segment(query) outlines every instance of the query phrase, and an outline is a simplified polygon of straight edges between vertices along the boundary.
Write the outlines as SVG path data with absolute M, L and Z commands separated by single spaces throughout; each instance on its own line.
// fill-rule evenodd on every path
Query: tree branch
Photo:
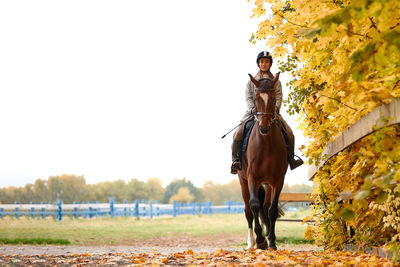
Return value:
M 306 116 L 311 122 L 315 123 L 316 121 L 316 119 L 314 118 L 310 118 L 307 113 L 305 109 L 304 108 L 303 106 L 302 109 Z
M 346 30 L 348 31 L 348 33 L 355 35 L 356 35 L 370 39 L 374 39 L 366 34 L 365 35 L 358 33 L 356 33 L 350 30 Z
M 296 26 L 309 29 L 312 29 L 317 30 L 314 28 L 312 28 L 306 25 L 303 25 L 295 23 L 289 20 L 277 11 L 273 11 L 274 13 L 275 14 L 279 16 L 283 19 L 287 21 L 289 23 Z M 356 33 L 350 30 L 347 30 L 349 34 L 357 35 L 365 38 L 372 39 L 372 37 L 371 37 L 366 34 L 365 35 L 358 33 Z
M 369 28 L 374 28 L 379 32 L 377 33 L 381 33 L 377 27 L 375 22 L 374 22 L 372 17 L 369 17 L 369 19 L 371 22 L 371 27 Z
M 328 98 L 332 100 L 334 100 L 342 104 L 347 107 L 356 111 L 358 110 L 346 104 L 335 98 L 323 95 L 322 93 L 321 96 Z
M 393 29 L 400 25 L 400 22 L 395 25 L 391 27 L 390 26 L 390 30 L 394 30 Z
M 311 29 L 313 29 L 308 26 L 306 25 L 301 25 L 290 21 L 281 14 L 280 15 L 279 11 L 274 11 L 274 13 L 281 17 L 281 18 L 285 20 L 289 23 L 293 25 L 298 26 L 304 28 Z
M 394 86 L 393 87 L 394 90 L 396 88 L 400 81 L 400 80 L 397 80 Z

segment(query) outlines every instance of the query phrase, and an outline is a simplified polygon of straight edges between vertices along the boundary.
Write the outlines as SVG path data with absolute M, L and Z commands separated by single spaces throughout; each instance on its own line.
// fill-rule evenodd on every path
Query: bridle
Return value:
M 265 135 L 269 133 L 270 127 L 277 119 L 276 113 L 274 109 L 274 112 L 256 112 L 254 116 L 255 116 L 255 120 L 258 121 L 258 128 L 259 132 L 261 135 Z M 267 131 L 263 133 L 263 132 L 260 125 L 260 121 L 259 117 L 266 117 L 268 116 L 272 116 L 272 117 L 269 124 L 271 125 L 269 127 L 268 125 Z M 259 81 L 267 80 L 271 81 L 271 79 L 267 78 L 263 79 L 262 79 Z M 269 87 L 268 89 L 263 92 L 267 93 L 270 91 Z M 265 83 L 262 85 L 265 86 Z M 257 90 L 259 90 L 258 87 Z M 266 102 L 265 105 L 267 104 Z
M 257 116 L 261 116 L 264 117 L 270 115 L 274 115 L 275 118 L 276 113 L 274 112 L 272 113 L 258 112 L 255 114 L 257 119 Z
M 270 126 L 268 128 L 266 132 L 263 132 L 261 128 L 260 121 L 258 118 L 259 116 L 264 117 L 269 116 L 267 115 L 271 115 L 273 116 L 270 122 L 270 125 L 272 125 L 277 119 L 276 112 L 269 113 L 263 112 L 257 112 L 255 115 L 255 120 L 258 121 L 258 128 L 259 132 L 261 135 L 265 135 L 268 134 L 269 130 L 270 130 Z
M 272 125 L 278 120 L 277 113 L 275 109 L 275 107 L 273 107 L 273 112 L 255 112 L 254 116 L 256 121 L 257 121 L 259 133 L 262 135 L 267 135 L 269 132 Z M 254 85 L 256 85 L 256 89 L 254 90 L 261 90 L 262 93 L 267 93 L 269 96 L 271 90 L 279 79 L 279 73 L 277 73 L 277 75 L 272 79 L 268 78 L 264 78 L 259 80 L 257 80 L 252 76 L 249 74 L 250 78 Z M 261 126 L 261 121 L 262 117 L 268 117 L 266 116 L 271 116 L 271 118 L 267 118 L 267 124 L 266 129 L 262 129 Z M 269 99 L 265 101 L 265 97 L 262 97 L 264 101 L 265 106 L 264 108 L 268 108 L 267 106 L 269 102 Z M 255 91 L 256 97 L 261 97 Z M 262 85 L 259 83 L 263 81 Z M 273 101 L 276 101 L 275 97 Z M 256 99 L 254 100 L 257 101 Z

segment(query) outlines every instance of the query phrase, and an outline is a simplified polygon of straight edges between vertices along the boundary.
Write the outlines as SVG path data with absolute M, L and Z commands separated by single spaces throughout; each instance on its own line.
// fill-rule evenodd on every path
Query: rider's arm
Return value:
M 282 103 L 282 85 L 280 81 L 278 80 L 279 81 L 275 84 L 276 98 L 276 108 L 278 112 L 279 113 Z
M 247 110 L 245 115 L 243 118 L 243 120 L 247 119 L 251 114 L 252 110 L 254 107 L 255 106 L 254 101 L 254 87 L 253 83 L 249 80 L 246 87 L 246 96 Z

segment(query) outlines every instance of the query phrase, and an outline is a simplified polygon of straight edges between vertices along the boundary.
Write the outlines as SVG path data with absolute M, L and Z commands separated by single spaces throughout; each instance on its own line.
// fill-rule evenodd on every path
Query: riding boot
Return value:
M 287 150 L 288 162 L 291 170 L 292 170 L 302 165 L 304 162 L 302 159 L 294 154 L 294 140 L 290 140 L 292 138 L 287 138 Z M 294 158 L 297 157 L 297 159 Z M 293 138 L 294 139 L 294 135 Z
M 238 170 L 241 170 L 240 156 L 240 152 L 242 143 L 241 141 L 234 140 L 232 144 L 232 158 L 231 173 L 233 174 L 237 174 Z
M 294 147 L 293 150 L 290 150 L 290 148 L 288 148 L 288 160 L 291 171 L 292 170 L 302 165 L 304 162 L 299 156 L 295 155 L 294 154 Z M 294 158 L 297 157 L 297 159 Z
M 304 162 L 302 159 L 294 154 L 294 136 L 292 135 L 288 135 L 286 131 L 285 130 L 283 123 L 281 128 L 287 147 L 287 157 L 290 168 L 292 170 L 302 165 Z M 297 159 L 294 158 L 297 157 Z

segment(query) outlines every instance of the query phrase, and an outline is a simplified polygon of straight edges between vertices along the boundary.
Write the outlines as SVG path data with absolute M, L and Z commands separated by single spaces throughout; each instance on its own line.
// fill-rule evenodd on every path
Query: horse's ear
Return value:
M 257 88 L 261 87 L 260 86 L 260 82 L 255 79 L 251 74 L 248 74 L 250 78 L 250 79 L 256 87 Z
M 273 84 L 274 84 L 279 80 L 280 72 L 278 72 L 275 76 L 273 80 Z

